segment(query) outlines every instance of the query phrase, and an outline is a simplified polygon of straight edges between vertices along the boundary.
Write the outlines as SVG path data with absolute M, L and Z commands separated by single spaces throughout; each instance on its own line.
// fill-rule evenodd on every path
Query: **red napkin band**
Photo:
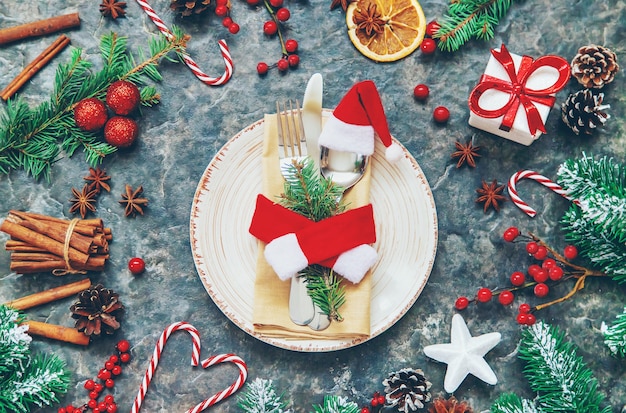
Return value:
M 506 131 L 511 129 L 516 116 L 519 105 L 522 105 L 526 113 L 530 134 L 535 135 L 538 130 L 546 134 L 545 126 L 537 109 L 534 102 L 539 103 L 552 107 L 555 101 L 555 97 L 551 95 L 556 93 L 566 85 L 570 76 L 570 67 L 568 62 L 560 57 L 552 55 L 543 56 L 535 60 L 528 56 L 523 56 L 517 72 L 511 55 L 503 43 L 499 51 L 492 48 L 491 52 L 495 59 L 502 65 L 510 80 L 499 79 L 489 75 L 483 74 L 478 85 L 471 92 L 469 99 L 469 107 L 477 115 L 486 118 L 496 118 L 504 115 L 500 129 Z M 538 90 L 531 89 L 526 86 L 527 81 L 535 71 L 544 66 L 554 67 L 560 73 L 557 81 L 551 86 Z M 501 108 L 494 110 L 488 110 L 479 106 L 479 99 L 482 93 L 490 89 L 495 89 L 510 94 L 508 102 Z

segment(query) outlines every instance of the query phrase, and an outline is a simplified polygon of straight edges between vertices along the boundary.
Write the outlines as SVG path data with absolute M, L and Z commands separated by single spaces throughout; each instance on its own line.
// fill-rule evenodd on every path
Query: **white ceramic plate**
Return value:
M 260 120 L 244 129 L 226 143 L 214 157 L 204 172 L 196 190 L 191 210 L 190 229 L 191 245 L 196 267 L 203 285 L 214 302 L 229 319 L 247 333 L 274 346 L 296 351 L 315 352 L 333 351 L 354 346 L 365 341 L 317 340 L 298 341 L 264 337 L 253 330 L 253 295 L 258 241 L 248 232 L 257 194 L 261 191 L 261 163 L 264 121 Z M 433 197 L 427 181 L 417 162 L 404 147 L 405 157 L 395 164 L 390 164 L 384 157 L 384 146 L 378 141 L 372 163 L 373 168 L 370 192 L 377 226 L 377 241 L 374 246 L 379 252 L 379 261 L 373 269 L 370 340 L 390 328 L 412 307 L 428 280 L 435 258 L 438 234 L 436 210 Z M 324 110 L 324 116 L 328 116 L 329 110 Z

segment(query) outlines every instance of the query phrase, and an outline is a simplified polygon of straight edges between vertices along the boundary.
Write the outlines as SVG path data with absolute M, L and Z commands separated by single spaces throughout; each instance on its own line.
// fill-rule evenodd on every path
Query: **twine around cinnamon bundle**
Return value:
M 112 239 L 110 228 L 105 228 L 101 219 L 81 219 L 66 220 L 33 213 L 12 210 L 0 226 L 0 230 L 10 235 L 11 239 L 6 242 L 5 249 L 11 252 L 10 270 L 22 274 L 41 272 L 50 272 L 59 276 L 67 274 L 84 273 L 88 271 L 102 271 L 110 254 L 108 244 Z

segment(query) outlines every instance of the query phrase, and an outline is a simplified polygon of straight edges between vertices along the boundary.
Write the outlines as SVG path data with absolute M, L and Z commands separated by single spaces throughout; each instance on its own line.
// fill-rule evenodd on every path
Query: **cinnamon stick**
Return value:
M 12 257 L 10 264 L 10 270 L 20 274 L 26 274 L 40 272 L 46 272 L 66 269 L 66 262 L 60 258 L 38 261 L 26 260 L 19 260 L 18 258 Z M 109 256 L 98 256 L 94 257 L 90 257 L 86 263 L 77 263 L 70 261 L 70 264 L 73 270 L 80 271 L 102 271 L 104 268 L 106 260 Z M 50 257 L 55 257 L 54 255 L 50 255 Z
M 67 327 L 51 324 L 35 321 L 27 321 L 22 324 L 28 325 L 28 332 L 29 334 L 61 341 L 84 346 L 89 345 L 90 338 L 86 335 L 74 328 Z
M 9 43 L 31 37 L 40 36 L 53 33 L 67 29 L 74 28 L 80 26 L 80 18 L 78 13 L 70 13 L 72 14 L 61 15 L 4 29 L 0 29 L 0 45 Z
M 5 89 L 0 92 L 0 97 L 5 101 L 9 99 L 27 82 L 65 48 L 70 42 L 70 38 L 63 34 L 59 37 L 47 48 L 28 65 L 23 69 L 21 73 L 8 84 Z
M 90 287 L 91 283 L 89 278 L 46 290 L 13 300 L 4 304 L 17 310 L 24 310 L 61 299 L 74 295 Z

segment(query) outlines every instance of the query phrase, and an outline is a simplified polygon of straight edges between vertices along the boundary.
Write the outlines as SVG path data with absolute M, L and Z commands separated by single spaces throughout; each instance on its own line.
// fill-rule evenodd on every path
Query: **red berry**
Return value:
M 545 297 L 549 292 L 549 287 L 544 283 L 541 282 L 534 286 L 534 294 L 538 297 Z
M 88 393 L 89 398 L 92 399 L 97 399 L 100 393 L 99 391 L 93 390 Z
M 287 59 L 282 59 L 277 62 L 277 67 L 279 71 L 283 72 L 287 70 L 289 66 L 289 61 L 288 63 Z
M 57 413 L 67 413 L 67 412 L 66 408 L 62 407 L 60 408 L 58 408 Z
M 414 89 L 413 93 L 415 98 L 416 99 L 422 101 L 426 100 L 428 98 L 429 94 L 429 89 L 427 85 L 423 84 L 418 84 Z
M 362 407 L 360 411 L 360 413 L 370 413 L 370 409 L 366 406 L 364 407 Z
M 110 85 L 107 90 L 106 99 L 107 104 L 115 114 L 127 116 L 138 107 L 140 102 L 140 92 L 137 86 L 130 82 L 125 80 L 118 80 Z
M 463 310 L 467 308 L 469 304 L 469 300 L 467 297 L 463 296 L 460 297 L 459 296 L 455 302 L 455 308 L 458 310 Z
M 298 47 L 298 43 L 296 40 L 292 39 L 289 39 L 285 41 L 285 48 L 288 53 L 295 53 Z
M 87 98 L 89 99 L 84 99 L 79 102 L 74 109 L 74 119 L 77 126 L 82 130 L 92 132 L 99 130 L 104 126 L 108 118 L 107 108 L 103 102 L 95 98 Z
M 231 17 L 227 16 L 222 19 L 222 25 L 227 28 L 233 23 L 233 21 Z
M 440 123 L 444 123 L 448 121 L 450 114 L 449 110 L 444 106 L 439 106 L 434 109 L 433 114 L 433 118 L 436 122 Z
M 145 269 L 145 263 L 143 259 L 138 257 L 135 257 L 130 259 L 128 263 L 128 267 L 131 273 L 135 275 L 137 275 L 143 273 Z
M 129 353 L 121 353 L 120 356 L 120 361 L 123 363 L 128 363 L 130 361 L 131 357 Z
M 435 40 L 434 40 L 430 38 L 424 38 L 420 46 L 422 53 L 426 55 L 430 55 L 434 53 L 436 50 L 437 45 L 436 44 Z
M 216 6 L 227 6 L 228 4 L 228 0 L 216 0 L 216 3 L 215 1 Z
M 535 253 L 533 254 L 534 258 L 539 259 L 537 260 L 542 260 L 546 258 L 548 253 L 547 248 L 541 245 L 540 245 Z
M 542 269 L 539 265 L 535 264 L 533 264 L 528 267 L 528 274 L 532 277 L 534 278 L 538 271 L 539 271 Z
M 527 316 L 526 322 L 525 324 L 529 326 L 534 325 L 536 321 L 536 317 L 531 313 L 528 313 Z
M 263 28 L 263 32 L 267 35 L 273 35 L 277 33 L 278 28 L 277 24 L 273 21 L 266 21 L 264 24 Z
M 290 68 L 291 67 L 297 67 L 299 64 L 300 59 L 298 55 L 296 54 L 290 54 L 287 59 Z
M 543 262 L 541 266 L 543 266 L 541 267 L 548 270 L 551 268 L 556 266 L 556 261 L 552 258 L 546 258 Z
M 510 279 L 511 284 L 515 286 L 519 286 L 523 285 L 525 281 L 525 274 L 519 271 L 516 271 L 511 274 Z
M 537 270 L 534 276 L 533 277 L 534 280 L 539 283 L 543 283 L 548 280 L 549 277 L 548 270 L 542 268 L 538 270 Z
M 283 0 L 270 0 L 270 3 L 272 7 L 278 8 L 282 6 L 283 4 Z
M 121 148 L 126 148 L 132 145 L 138 136 L 138 127 L 136 122 L 130 118 L 122 116 L 115 116 L 110 119 L 107 122 L 104 129 L 104 136 L 106 141 L 111 145 Z
M 119 357 L 116 355 L 112 355 L 109 357 L 109 361 L 114 362 L 112 363 L 117 364 L 119 361 Z
M 111 371 L 111 372 L 114 376 L 118 376 L 122 373 L 122 369 L 121 366 L 117 365 L 116 366 L 115 365 Z
M 426 27 L 426 35 L 432 37 L 435 35 L 438 30 L 439 30 L 440 26 L 437 21 L 432 20 L 434 21 L 429 22 Z
M 223 17 L 227 15 L 228 11 L 228 7 L 227 7 L 224 5 L 219 5 L 215 7 L 215 14 L 220 17 Z
M 380 394 L 377 398 L 379 406 L 380 405 L 384 405 L 386 401 L 386 400 L 385 396 L 381 395 Z
M 502 291 L 499 295 L 498 299 L 499 303 L 506 306 L 507 305 L 511 304 L 514 300 L 514 295 L 511 291 L 505 290 L 507 291 Z
M 491 300 L 493 294 L 491 290 L 489 288 L 483 287 L 478 290 L 477 295 L 477 300 L 480 302 L 485 303 Z
M 575 259 L 577 257 L 578 253 L 577 247 L 573 245 L 567 245 L 564 249 L 564 255 L 566 259 L 571 260 Z
M 96 406 L 93 410 L 92 408 L 92 413 L 102 413 L 102 411 Z
M 102 412 L 106 411 L 106 407 L 107 407 L 106 403 L 103 401 L 98 404 L 97 408 Z
M 117 405 L 113 403 L 107 406 L 106 412 L 109 413 L 116 413 L 117 411 Z
M 526 325 L 526 324 L 528 320 L 529 313 L 518 313 L 516 320 L 520 325 Z
M 257 71 L 259 75 L 263 75 L 267 74 L 269 67 L 265 62 L 259 62 L 257 65 Z
M 236 34 L 239 32 L 240 28 L 240 26 L 236 23 L 231 23 L 228 27 L 228 31 L 232 34 Z
M 97 376 L 99 379 L 104 380 L 109 379 L 111 376 L 111 372 L 105 368 L 106 369 L 101 369 Z
M 95 388 L 95 384 L 94 380 L 90 379 L 89 379 L 85 381 L 84 388 L 87 390 L 92 390 Z
M 562 268 L 558 266 L 557 266 L 550 268 L 548 271 L 549 278 L 554 281 L 556 281 L 560 280 L 563 276 L 564 272 Z
M 98 403 L 96 399 L 92 398 L 88 401 L 88 403 L 87 404 L 89 408 L 93 409 L 97 408 Z
M 113 370 L 112 369 L 115 365 L 116 364 L 109 360 L 106 362 L 105 363 L 105 369 L 109 371 Z
M 532 241 L 531 241 L 526 244 L 526 249 L 527 253 L 532 254 L 536 253 L 538 249 L 539 246 L 536 242 Z
M 121 353 L 125 353 L 129 351 L 130 349 L 130 343 L 126 340 L 120 340 L 117 344 L 116 346 L 117 350 Z
M 107 405 L 114 403 L 114 396 L 109 394 L 105 396 L 104 401 Z
M 102 393 L 103 388 L 104 388 L 102 384 L 98 383 L 96 383 L 95 386 L 94 390 L 98 395 L 101 391 Z
M 283 7 L 283 8 L 278 9 L 276 12 L 276 17 L 279 21 L 283 22 L 287 21 L 290 17 L 290 13 L 289 9 Z
M 112 379 L 107 379 L 105 382 L 105 386 L 106 388 L 110 388 L 114 387 L 114 380 Z
M 531 311 L 531 307 L 530 305 L 526 303 L 523 303 L 519 305 L 518 310 L 521 313 L 528 313 Z
M 504 232 L 503 237 L 505 241 L 510 242 L 514 241 L 519 235 L 520 233 L 518 228 L 516 227 L 510 227 Z
M 260 2 L 260 0 L 246 0 L 247 4 L 251 6 L 255 6 L 259 4 Z
M 379 397 L 373 397 L 370 402 L 370 405 L 373 407 L 377 407 L 379 405 L 378 398 Z

